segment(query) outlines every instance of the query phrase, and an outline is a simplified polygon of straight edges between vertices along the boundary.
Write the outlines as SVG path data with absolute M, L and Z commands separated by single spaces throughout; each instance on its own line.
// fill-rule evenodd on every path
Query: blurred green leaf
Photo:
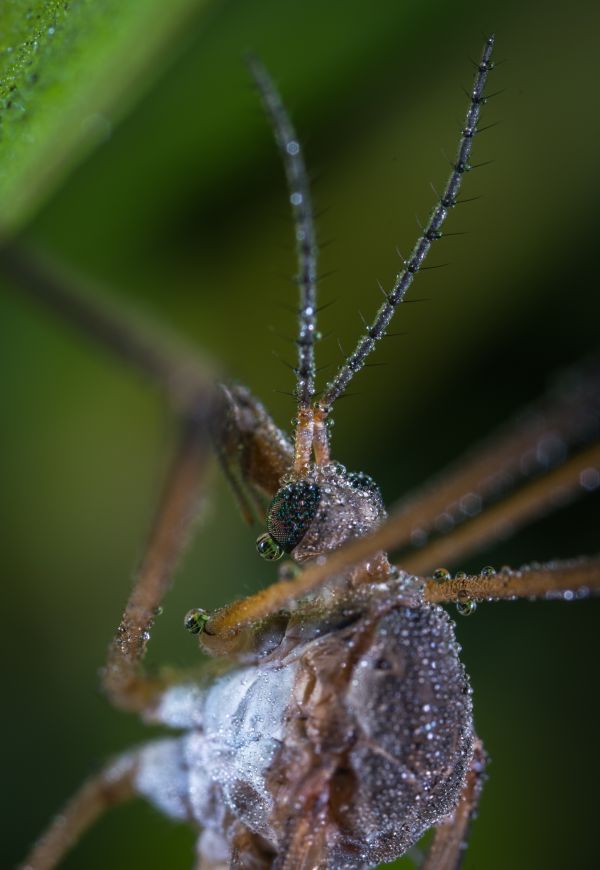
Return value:
M 109 134 L 115 117 L 121 114 L 142 87 L 146 88 L 169 60 L 168 45 L 179 35 L 189 10 L 207 4 L 207 0 L 173 0 L 168 4 L 155 0 L 79 0 L 70 3 L 52 0 L 5 0 L 0 7 L 0 222 L 6 230 L 21 226 L 74 163 Z

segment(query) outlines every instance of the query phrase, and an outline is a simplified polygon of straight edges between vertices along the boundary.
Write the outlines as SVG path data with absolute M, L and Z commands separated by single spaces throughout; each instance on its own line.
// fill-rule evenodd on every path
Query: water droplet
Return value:
M 279 567 L 278 572 L 278 580 L 284 580 L 291 581 L 298 575 L 299 571 L 299 566 L 295 563 L 291 561 L 286 561 Z
M 184 626 L 186 630 L 195 635 L 201 632 L 209 618 L 208 612 L 200 608 L 193 608 L 184 616 Z
M 413 546 L 417 547 L 421 547 L 425 545 L 427 541 L 428 537 L 427 533 L 424 529 L 420 528 L 416 528 L 411 531 L 411 542 Z
M 461 511 L 471 517 L 475 516 L 482 511 L 482 498 L 476 493 L 471 492 L 465 495 L 460 501 L 460 507 Z
M 548 433 L 540 439 L 537 445 L 536 452 L 538 460 L 544 467 L 547 467 L 558 464 L 566 459 L 568 451 L 567 445 L 559 435 L 555 433 Z
M 466 579 L 468 575 L 467 574 L 467 573 L 463 571 L 456 572 L 455 579 L 462 580 Z
M 257 551 L 262 558 L 269 561 L 274 561 L 279 559 L 283 556 L 284 550 L 272 537 L 267 531 L 258 537 L 256 541 L 256 545 Z
M 586 490 L 590 492 L 600 487 L 600 471 L 592 466 L 583 470 L 580 474 L 580 485 Z
M 486 576 L 492 576 L 496 574 L 496 569 L 492 566 L 485 566 L 485 567 L 481 569 L 481 575 Z
M 447 580 L 451 578 L 451 574 L 447 569 L 443 568 L 437 568 L 433 573 L 433 579 L 439 581 L 443 581 Z
M 448 533 L 454 526 L 455 522 L 452 516 L 448 512 L 444 512 L 437 517 L 434 523 L 434 527 L 439 533 L 444 534 Z
M 460 597 L 456 604 L 456 608 L 459 615 L 464 616 L 469 616 L 473 614 L 477 607 L 477 602 L 470 598 L 465 595 L 465 597 Z

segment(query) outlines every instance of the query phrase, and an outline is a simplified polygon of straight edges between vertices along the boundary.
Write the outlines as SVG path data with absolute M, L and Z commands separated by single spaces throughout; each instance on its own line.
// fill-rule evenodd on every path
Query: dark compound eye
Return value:
M 320 498 L 320 488 L 316 484 L 303 481 L 290 484 L 279 490 L 272 502 L 267 515 L 267 529 L 273 540 L 286 552 L 291 552 L 301 541 L 308 529 L 317 511 Z

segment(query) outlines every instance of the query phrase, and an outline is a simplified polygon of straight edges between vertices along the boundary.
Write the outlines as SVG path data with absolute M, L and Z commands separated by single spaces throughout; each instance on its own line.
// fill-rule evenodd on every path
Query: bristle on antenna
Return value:
M 489 71 L 494 67 L 491 58 L 495 39 L 492 35 L 487 38 L 476 73 L 472 90 L 468 96 L 470 101 L 453 168 L 445 188 L 410 256 L 397 276 L 392 290 L 387 294 L 372 323 L 360 339 L 354 351 L 348 356 L 332 381 L 328 383 L 318 403 L 321 413 L 325 416 L 329 413 L 333 404 L 346 389 L 353 376 L 364 366 L 366 358 L 373 350 L 377 342 L 386 335 L 387 328 L 397 307 L 401 303 L 416 274 L 421 268 L 433 242 L 441 237 L 441 228 L 450 208 L 455 205 L 463 174 L 470 169 L 469 158 L 482 106 L 485 102 L 484 89 Z

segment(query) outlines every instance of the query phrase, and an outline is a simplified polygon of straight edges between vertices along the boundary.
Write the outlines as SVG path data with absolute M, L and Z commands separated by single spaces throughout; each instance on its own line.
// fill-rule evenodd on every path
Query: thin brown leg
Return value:
M 205 392 L 214 379 L 207 361 L 138 316 L 130 316 L 108 298 L 81 288 L 79 278 L 75 279 L 63 268 L 16 242 L 10 242 L 0 248 L 0 274 L 21 291 L 29 295 L 76 328 L 81 333 L 113 352 L 122 360 L 133 365 L 153 382 L 162 388 L 175 405 L 188 407 L 195 402 L 197 394 Z
M 512 529 L 548 512 L 565 501 L 583 494 L 582 474 L 600 471 L 600 444 L 594 444 L 545 476 L 526 485 L 508 500 L 467 523 L 429 547 L 411 555 L 402 561 L 401 568 L 412 573 L 421 574 L 448 561 L 454 561 Z M 378 530 L 354 541 L 334 552 L 321 563 L 314 563 L 292 580 L 281 581 L 215 613 L 207 623 L 203 640 L 206 649 L 223 651 L 217 639 L 233 636 L 240 627 L 285 607 L 290 601 L 311 591 L 350 566 L 372 557 L 380 550 L 388 551 L 394 548 L 407 529 L 406 518 L 403 514 L 392 514 Z
M 218 459 L 246 520 L 252 522 L 258 510 L 262 524 L 266 507 L 265 498 L 269 499 L 274 496 L 280 485 L 282 477 L 291 467 L 294 456 L 292 444 L 275 425 L 262 404 L 255 399 L 247 388 L 240 385 L 220 385 L 213 408 L 211 427 L 213 445 Z
M 86 830 L 108 809 L 133 797 L 135 793 L 135 778 L 138 762 L 138 752 L 131 752 L 115 760 L 97 775 L 87 781 L 53 821 L 48 829 L 35 845 L 19 870 L 53 870 Z
M 244 387 L 216 385 L 214 366 L 198 353 L 136 314 L 132 315 L 105 296 L 91 292 L 58 265 L 15 242 L 0 247 L 0 274 L 21 291 L 31 296 L 80 332 L 117 356 L 120 360 L 133 366 L 162 390 L 177 413 L 185 418 L 194 416 L 199 405 L 211 405 L 213 418 L 211 429 L 214 446 L 246 519 L 251 520 L 253 511 L 244 493 L 274 495 L 283 474 L 289 469 L 293 459 L 293 450 L 290 443 L 275 425 L 261 404 Z
M 586 476 L 600 474 L 600 443 L 596 443 L 577 454 L 567 462 L 546 475 L 527 484 L 503 501 L 490 507 L 484 512 L 457 527 L 446 535 L 435 540 L 421 550 L 405 555 L 400 559 L 403 570 L 419 574 L 426 574 L 440 566 L 456 564 L 458 560 L 483 549 L 492 542 L 513 533 L 516 529 L 552 511 L 586 492 L 584 483 Z
M 327 855 L 326 829 L 331 771 L 324 767 L 308 775 L 303 783 L 291 793 L 295 800 L 287 805 L 295 808 L 294 814 L 289 817 L 287 833 L 282 847 L 273 863 L 273 870 L 328 870 Z
M 440 824 L 436 828 L 433 840 L 422 865 L 420 870 L 458 870 L 467 847 L 470 824 L 476 814 L 485 776 L 484 772 L 486 757 L 481 741 L 477 740 L 473 759 L 459 803 L 451 819 Z
M 110 700 L 119 708 L 140 711 L 146 709 L 163 687 L 161 681 L 144 675 L 141 666 L 154 621 L 162 601 L 171 586 L 174 568 L 181 554 L 198 511 L 201 488 L 206 475 L 208 460 L 208 437 L 204 421 L 189 421 L 184 428 L 178 450 L 174 458 L 144 556 L 117 632 L 109 648 L 106 666 L 103 673 L 103 686 Z
M 465 520 L 491 502 L 496 502 L 508 492 L 531 477 L 540 475 L 564 461 L 573 449 L 581 447 L 600 437 L 600 359 L 596 359 L 563 374 L 558 383 L 544 398 L 524 410 L 512 421 L 479 446 L 471 450 L 438 477 L 430 481 L 419 491 L 410 494 L 391 508 L 393 514 L 405 518 L 395 543 L 396 548 L 410 545 L 413 538 L 422 538 L 438 531 L 444 531 Z
M 566 562 L 557 562 L 515 570 L 504 569 L 498 573 L 492 575 L 486 574 L 474 575 L 439 581 L 432 579 L 426 582 L 424 590 L 425 599 L 432 603 L 463 603 L 467 601 L 512 600 L 516 598 L 570 600 L 600 593 L 600 557 L 582 559 Z
M 267 848 L 263 840 L 256 834 L 250 831 L 242 825 L 238 823 L 231 845 L 231 855 L 230 868 L 237 870 L 269 870 L 273 864 L 273 851 Z

